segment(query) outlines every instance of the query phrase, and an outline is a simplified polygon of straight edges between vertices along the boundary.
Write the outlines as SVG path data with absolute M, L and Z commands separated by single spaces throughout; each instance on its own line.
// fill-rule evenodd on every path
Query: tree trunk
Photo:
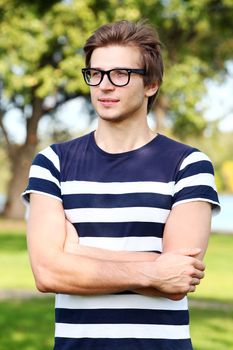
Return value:
M 12 219 L 20 219 L 24 218 L 25 214 L 25 208 L 22 202 L 21 195 L 27 184 L 30 165 L 36 151 L 36 147 L 38 142 L 37 135 L 38 124 L 40 119 L 43 115 L 43 100 L 37 97 L 34 97 L 32 105 L 32 110 L 33 112 L 31 118 L 27 119 L 27 134 L 25 144 L 21 146 L 9 149 L 9 157 L 11 165 L 11 178 L 9 182 L 8 187 L 7 199 L 3 214 L 4 217 Z
M 18 149 L 18 151 L 15 155 L 11 157 L 11 178 L 9 182 L 8 187 L 7 200 L 3 215 L 7 218 L 14 219 L 21 219 L 25 217 L 25 206 L 24 206 L 21 198 L 21 194 L 24 190 L 27 184 L 27 180 L 31 161 L 35 153 L 36 145 L 32 146 L 33 145 L 24 145 Z

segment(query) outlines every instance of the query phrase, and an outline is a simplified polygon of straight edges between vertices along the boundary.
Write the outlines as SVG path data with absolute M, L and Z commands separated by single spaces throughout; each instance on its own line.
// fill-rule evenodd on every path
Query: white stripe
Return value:
M 186 187 L 195 186 L 206 185 L 212 187 L 216 192 L 216 189 L 214 177 L 212 174 L 204 173 L 203 173 L 195 175 L 179 180 L 175 186 L 175 193 L 179 192 L 181 190 Z
M 46 180 L 50 181 L 54 183 L 60 188 L 60 184 L 58 180 L 53 176 L 49 170 L 37 165 L 32 165 L 30 169 L 29 176 L 30 177 L 32 177 Z
M 44 195 L 48 197 L 49 197 L 53 198 L 62 202 L 62 199 L 60 197 L 53 195 L 50 194 L 45 192 L 34 190 L 28 190 L 24 192 L 23 191 L 22 196 L 23 200 L 26 205 L 28 204 L 28 202 L 26 198 L 26 195 L 33 193 Z
M 93 247 L 112 250 L 119 251 L 123 250 L 134 251 L 158 251 L 162 252 L 162 240 L 161 238 L 150 236 L 152 237 L 94 237 L 79 237 L 80 244 Z
M 60 163 L 58 155 L 55 153 L 51 147 L 48 147 L 38 153 L 43 155 L 51 161 L 59 172 L 60 170 Z
M 174 203 L 173 207 L 174 207 L 180 204 L 199 201 L 210 203 L 216 206 L 213 209 L 214 212 L 219 212 L 220 210 L 220 204 L 218 202 L 211 200 L 207 198 L 189 198 L 191 199 L 182 200 L 175 203 Z
M 156 339 L 160 338 L 165 339 L 185 339 L 189 338 L 189 326 L 171 325 L 159 325 L 137 324 L 96 324 L 92 325 L 88 324 L 76 324 L 56 323 L 55 333 L 55 337 L 76 338 L 82 338 L 86 337 L 91 338 L 137 338 Z
M 211 162 L 208 156 L 205 154 L 201 152 L 194 152 L 192 153 L 184 159 L 180 167 L 180 170 L 183 170 L 187 165 L 200 161 L 209 161 Z
M 142 222 L 150 222 L 165 223 L 167 218 L 170 211 L 166 209 L 155 208 L 147 207 L 126 207 L 122 208 L 81 208 L 69 209 L 65 210 L 66 215 L 69 220 L 73 223 L 78 222 L 80 223 L 85 222 Z
M 56 299 L 55 308 L 74 309 L 137 309 L 162 310 L 171 310 L 175 311 L 180 310 L 187 310 L 188 308 L 187 297 L 185 297 L 181 300 L 177 301 L 173 301 L 169 299 L 156 297 L 152 297 L 135 294 L 102 295 L 88 296 L 69 295 L 63 294 L 57 294 Z
M 69 181 L 65 182 L 61 182 L 62 194 L 74 194 L 78 193 L 83 194 L 87 193 L 96 194 L 112 194 L 135 193 L 157 193 L 165 195 L 172 195 L 173 193 L 174 182 L 165 183 L 161 182 L 151 182 L 147 181 L 143 182 L 109 182 L 105 183 L 99 182 L 77 181 Z

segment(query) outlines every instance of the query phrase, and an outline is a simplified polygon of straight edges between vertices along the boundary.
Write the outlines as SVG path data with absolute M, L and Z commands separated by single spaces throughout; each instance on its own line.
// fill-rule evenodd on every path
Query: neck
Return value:
M 152 140 L 157 134 L 151 130 L 148 125 L 146 119 L 137 124 L 133 123 L 130 126 L 130 122 L 114 123 L 107 122 L 100 119 L 98 125 L 98 127 L 95 133 L 95 139 L 98 146 L 105 151 L 109 153 L 121 153 L 130 151 L 134 150 L 143 146 Z

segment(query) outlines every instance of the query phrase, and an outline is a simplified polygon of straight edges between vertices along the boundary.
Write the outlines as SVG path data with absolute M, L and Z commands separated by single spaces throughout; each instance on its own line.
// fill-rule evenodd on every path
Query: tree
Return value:
M 0 55 L 0 68 L 1 90 L 2 94 L 0 118 L 1 136 L 4 140 L 6 149 L 10 162 L 12 176 L 9 183 L 5 213 L 6 217 L 21 218 L 23 214 L 23 207 L 19 199 L 20 194 L 25 187 L 29 166 L 34 155 L 38 141 L 37 132 L 39 122 L 44 115 L 54 110 L 62 103 L 81 94 L 87 94 L 88 90 L 81 78 L 80 70 L 83 65 L 81 50 L 84 39 L 99 23 L 90 5 L 91 1 L 80 0 L 71 2 L 63 1 L 32 2 L 28 1 L 12 1 L 6 0 L 0 2 L 1 32 Z M 4 117 L 11 108 L 16 108 L 21 112 L 22 122 L 25 126 L 26 136 L 24 143 L 19 145 L 12 140 L 4 123 Z
M 88 90 L 81 77 L 80 70 L 83 65 L 82 48 L 85 40 L 92 31 L 101 24 L 110 21 L 124 19 L 137 20 L 143 17 L 147 19 L 158 28 L 164 47 L 166 70 L 165 82 L 161 90 L 155 109 L 157 120 L 168 114 L 175 133 L 183 138 L 190 133 L 200 135 L 206 127 L 201 111 L 197 111 L 195 107 L 204 92 L 204 78 L 213 77 L 218 73 L 225 72 L 225 61 L 232 58 L 233 40 L 232 31 L 233 5 L 231 0 L 153 0 L 68 0 L 58 1 L 0 0 L 1 39 L 0 44 L 0 75 L 2 98 L 0 113 L 0 136 L 4 141 L 10 163 L 12 176 L 9 186 L 5 216 L 16 218 L 23 216 L 23 207 L 17 199 L 25 186 L 29 167 L 38 142 L 38 125 L 43 116 L 54 111 L 60 105 L 66 101 L 80 95 L 88 96 Z M 25 143 L 18 145 L 12 139 L 4 123 L 4 118 L 13 107 L 20 111 L 26 132 Z

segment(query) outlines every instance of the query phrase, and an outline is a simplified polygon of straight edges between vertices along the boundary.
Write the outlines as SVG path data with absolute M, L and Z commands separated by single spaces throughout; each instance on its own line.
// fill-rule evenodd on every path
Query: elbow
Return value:
M 35 278 L 35 282 L 37 290 L 42 293 L 47 293 L 51 292 L 51 291 L 46 284 L 41 281 L 40 281 L 36 279 Z
M 183 299 L 186 295 L 185 293 L 181 293 L 179 294 L 173 294 L 169 295 L 169 299 L 173 301 L 179 301 Z
M 37 290 L 42 293 L 49 293 L 56 292 L 55 289 L 54 277 L 53 279 L 52 276 L 51 272 L 43 267 L 37 267 L 37 268 L 33 270 L 34 277 Z

